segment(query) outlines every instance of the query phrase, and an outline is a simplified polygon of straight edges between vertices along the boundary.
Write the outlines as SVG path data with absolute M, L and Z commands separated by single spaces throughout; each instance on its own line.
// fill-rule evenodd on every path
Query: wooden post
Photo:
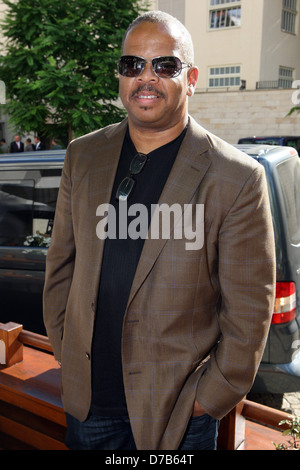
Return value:
M 9 322 L 5 324 L 0 324 L 0 367 L 2 368 L 11 366 L 23 360 L 23 344 L 19 340 L 19 335 L 23 327 L 22 325 L 13 322 Z
M 218 440 L 218 450 L 243 450 L 243 445 L 245 438 L 245 419 L 242 414 L 243 408 L 244 405 L 242 401 L 221 420 L 220 424 Z

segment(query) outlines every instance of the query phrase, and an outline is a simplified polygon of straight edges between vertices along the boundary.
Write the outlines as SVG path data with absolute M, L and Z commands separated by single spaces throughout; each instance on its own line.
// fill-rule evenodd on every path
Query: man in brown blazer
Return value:
M 47 258 L 44 304 L 45 325 L 56 357 L 61 363 L 62 381 L 62 397 L 68 424 L 67 443 L 71 449 L 123 449 L 190 450 L 215 448 L 219 420 L 233 408 L 251 388 L 265 345 L 273 307 L 275 274 L 273 229 L 263 168 L 252 159 L 203 129 L 188 114 L 188 98 L 193 95 L 199 71 L 193 64 L 193 48 L 189 34 L 178 21 L 166 14 L 152 12 L 137 19 L 128 29 L 122 47 L 122 57 L 118 65 L 121 99 L 128 113 L 126 120 L 75 140 L 68 146 L 57 205 L 52 241 Z M 169 218 L 169 234 L 152 237 L 155 215 L 160 208 L 165 226 L 169 209 L 175 216 Z M 141 237 L 145 213 L 149 215 L 146 226 L 149 234 Z

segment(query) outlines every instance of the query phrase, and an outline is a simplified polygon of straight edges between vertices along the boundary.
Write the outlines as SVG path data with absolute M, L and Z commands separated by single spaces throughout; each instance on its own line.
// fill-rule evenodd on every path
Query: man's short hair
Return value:
M 138 17 L 130 24 L 125 33 L 122 43 L 122 50 L 123 52 L 124 43 L 127 36 L 130 31 L 136 26 L 146 22 L 150 23 L 154 23 L 161 24 L 171 31 L 175 36 L 179 42 L 183 61 L 187 63 L 193 64 L 194 60 L 194 51 L 193 42 L 191 36 L 189 32 L 186 28 L 178 19 L 167 13 L 157 10 L 153 11 L 150 11 L 143 14 Z

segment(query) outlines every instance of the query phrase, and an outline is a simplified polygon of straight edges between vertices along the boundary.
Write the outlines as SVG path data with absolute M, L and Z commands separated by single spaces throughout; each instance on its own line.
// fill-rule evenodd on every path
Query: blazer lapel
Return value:
M 93 150 L 95 162 L 91 170 L 90 179 L 90 186 L 89 191 L 91 207 L 98 207 L 100 204 L 109 203 L 112 189 L 118 165 L 127 126 L 127 118 L 119 124 L 120 125 L 108 127 L 105 131 L 106 140 L 102 140 L 100 145 L 96 140 Z
M 91 288 L 95 298 L 97 297 L 105 239 L 95 237 L 96 231 L 96 226 L 98 222 L 96 215 L 97 208 L 103 204 L 109 204 L 112 190 L 121 152 L 127 125 L 127 118 L 118 125 L 109 127 L 105 130 L 106 138 L 101 140 L 100 144 L 96 137 L 91 150 L 93 159 L 95 159 L 95 163 L 92 165 L 89 177 L 88 200 L 88 209 L 90 212 L 90 219 L 92 222 L 92 231 L 93 235 L 89 247 L 90 259 L 93 260 L 96 271 L 95 275 L 92 277 Z
M 208 139 L 204 130 L 191 117 L 189 127 L 174 164 L 158 203 L 159 205 L 166 204 L 170 207 L 174 204 L 179 204 L 183 207 L 184 204 L 188 204 L 208 169 L 211 163 L 209 158 L 206 153 L 211 147 L 210 141 Z M 150 233 L 148 238 L 146 239 L 134 279 L 128 302 L 129 305 L 154 264 L 167 240 L 162 238 L 156 239 L 151 239 Z M 151 234 L 151 225 L 149 231 Z

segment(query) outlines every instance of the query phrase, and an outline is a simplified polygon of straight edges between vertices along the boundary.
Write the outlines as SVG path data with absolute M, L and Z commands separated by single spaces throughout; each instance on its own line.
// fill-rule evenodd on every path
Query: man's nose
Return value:
M 157 82 L 159 78 L 155 73 L 153 69 L 151 61 L 147 62 L 146 61 L 144 69 L 140 75 L 138 76 L 138 80 L 148 82 L 148 81 L 152 81 Z

